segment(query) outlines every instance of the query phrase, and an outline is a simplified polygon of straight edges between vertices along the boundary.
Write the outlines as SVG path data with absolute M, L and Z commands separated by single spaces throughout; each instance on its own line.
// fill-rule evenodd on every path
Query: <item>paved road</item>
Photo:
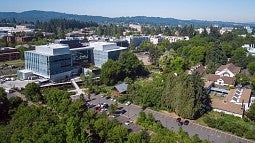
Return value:
M 228 133 L 223 132 L 219 130 L 199 125 L 192 122 L 190 122 L 189 125 L 183 125 L 182 128 L 191 136 L 198 134 L 201 139 L 205 139 L 215 143 L 225 143 L 231 141 L 229 142 L 236 143 L 253 143 L 255 142 L 249 140 L 232 135 Z M 160 112 L 154 111 L 150 109 L 143 110 L 147 113 L 151 113 L 154 115 L 155 119 L 160 121 L 164 127 L 166 127 L 171 130 L 178 131 L 180 127 L 178 125 L 176 122 L 176 119 L 170 116 Z M 127 111 L 124 115 L 125 115 L 127 119 L 129 118 L 133 121 L 137 119 L 139 112 L 141 112 L 142 111 L 141 107 L 132 104 L 128 106 L 119 103 L 118 105 Z M 91 97 L 93 100 L 89 102 L 95 104 L 102 103 L 112 104 L 115 102 L 108 99 L 108 100 L 98 95 L 92 95 Z

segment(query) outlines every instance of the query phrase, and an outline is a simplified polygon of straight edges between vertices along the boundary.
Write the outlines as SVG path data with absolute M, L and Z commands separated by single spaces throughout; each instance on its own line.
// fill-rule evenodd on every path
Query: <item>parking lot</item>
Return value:
M 218 143 L 224 143 L 228 142 L 235 143 L 253 143 L 253 141 L 242 138 L 222 131 L 208 127 L 204 126 L 202 126 L 191 121 L 190 121 L 188 125 L 183 125 L 179 126 L 177 121 L 176 123 L 176 118 L 174 118 L 168 115 L 167 114 L 152 110 L 148 108 L 144 110 L 144 112 L 153 114 L 155 119 L 162 123 L 163 126 L 169 129 L 174 131 L 178 131 L 181 127 L 191 136 L 198 134 L 199 138 L 208 140 L 211 142 Z M 121 119 L 116 118 L 119 122 L 124 123 L 129 120 L 135 121 L 137 119 L 139 112 L 143 111 L 142 110 L 142 107 L 133 104 L 129 105 L 121 104 L 119 102 L 118 106 L 123 108 L 121 109 L 127 111 L 120 117 L 119 118 Z M 90 101 L 90 102 L 96 105 L 99 103 L 115 104 L 113 103 L 117 101 L 113 101 L 111 100 L 100 96 L 101 95 L 95 95 L 97 96 L 92 96 L 90 97 L 94 99 Z M 140 127 L 134 124 L 134 128 L 132 128 L 132 130 L 136 130 L 136 126 L 138 128 Z

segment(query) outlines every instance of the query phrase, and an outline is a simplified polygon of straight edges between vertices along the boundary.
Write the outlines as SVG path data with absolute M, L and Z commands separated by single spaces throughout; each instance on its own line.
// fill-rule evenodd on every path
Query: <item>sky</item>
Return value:
M 175 18 L 179 19 L 188 20 L 192 19 L 203 20 L 218 21 L 245 22 L 255 22 L 255 0 L 0 0 L 0 12 L 21 12 L 31 10 L 36 10 L 51 11 L 62 12 L 72 14 L 86 15 L 103 16 L 111 17 L 132 16 L 146 16 Z

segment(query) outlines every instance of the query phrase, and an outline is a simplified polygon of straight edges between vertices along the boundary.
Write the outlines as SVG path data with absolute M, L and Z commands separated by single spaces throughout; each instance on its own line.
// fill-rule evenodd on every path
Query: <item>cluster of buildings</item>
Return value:
M 30 24 L 25 24 L 21 25 L 17 25 L 14 27 L 0 27 L 0 33 L 5 33 L 9 34 L 21 32 L 26 32 L 24 33 L 30 32 L 34 32 L 34 25 Z
M 60 40 L 55 43 L 35 47 L 35 50 L 25 52 L 25 69 L 17 72 L 18 78 L 24 80 L 29 78 L 34 75 L 55 81 L 61 81 L 69 78 L 75 75 L 80 75 L 88 65 L 94 65 L 99 68 L 106 62 L 110 59 L 114 60 L 118 59 L 121 52 L 127 49 L 127 47 L 119 47 L 116 43 L 102 42 L 97 42 L 91 43 L 87 46 L 80 45 L 74 48 L 74 41 L 70 41 L 68 42 L 64 40 Z
M 225 65 L 221 65 L 216 71 L 215 74 L 210 74 L 206 75 L 205 72 L 206 68 L 202 65 L 201 64 L 191 67 L 192 68 L 188 71 L 188 74 L 193 74 L 194 72 L 198 72 L 199 74 L 204 75 L 205 84 L 204 87 L 208 95 L 211 92 L 211 105 L 214 111 L 226 113 L 224 114 L 230 114 L 235 116 L 242 117 L 244 116 L 244 112 L 247 111 L 252 103 L 255 102 L 255 97 L 251 97 L 251 89 L 248 89 L 239 85 L 238 84 L 235 88 L 236 82 L 235 76 L 239 73 L 241 72 L 241 68 L 231 63 Z

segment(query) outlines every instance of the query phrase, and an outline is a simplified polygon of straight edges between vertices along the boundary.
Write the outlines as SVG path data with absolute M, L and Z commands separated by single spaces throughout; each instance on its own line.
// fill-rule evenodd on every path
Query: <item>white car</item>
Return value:
M 127 121 L 123 124 L 128 125 L 129 125 L 133 122 L 131 121 Z
M 129 102 L 128 100 L 125 104 L 126 106 L 127 104 L 127 106 L 131 104 L 130 100 Z

